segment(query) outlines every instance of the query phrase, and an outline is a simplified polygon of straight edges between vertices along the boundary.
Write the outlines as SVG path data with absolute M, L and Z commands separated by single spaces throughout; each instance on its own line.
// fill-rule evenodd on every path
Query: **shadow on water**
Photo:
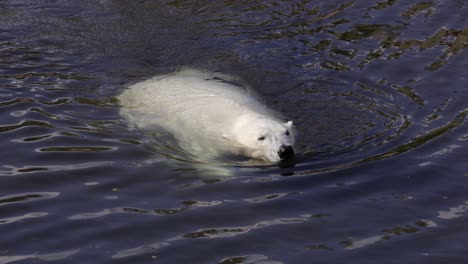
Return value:
M 5 0 L 0 9 L 0 111 L 0 229 L 0 263 L 58 262 L 143 263 L 294 263 L 308 263 L 312 259 L 317 263 L 373 263 L 385 261 L 420 263 L 464 263 L 467 239 L 465 224 L 468 216 L 467 118 L 468 111 L 466 85 L 468 26 L 468 7 L 464 1 L 240 1 L 127 1 L 111 0 L 89 1 L 25 1 Z M 238 157 L 215 157 L 202 161 L 180 149 L 169 134 L 158 131 L 140 131 L 128 125 L 119 114 L 119 103 L 115 98 L 132 83 L 170 72 L 182 66 L 190 66 L 234 75 L 255 89 L 265 103 L 294 121 L 297 130 L 296 159 L 293 167 L 248 163 Z

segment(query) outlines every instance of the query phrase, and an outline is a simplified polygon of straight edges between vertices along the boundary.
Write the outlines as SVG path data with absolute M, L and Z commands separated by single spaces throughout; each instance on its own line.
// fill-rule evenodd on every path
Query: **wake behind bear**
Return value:
M 203 156 L 212 157 L 228 153 L 273 163 L 281 161 L 291 161 L 294 157 L 294 134 L 292 121 L 284 122 L 271 110 L 257 100 L 251 91 L 245 87 L 237 84 L 235 78 L 228 75 L 192 69 L 184 69 L 173 73 L 156 77 L 132 85 L 119 96 L 122 107 L 121 115 L 141 130 L 150 130 L 161 128 L 172 134 L 176 139 L 180 147 L 197 157 Z

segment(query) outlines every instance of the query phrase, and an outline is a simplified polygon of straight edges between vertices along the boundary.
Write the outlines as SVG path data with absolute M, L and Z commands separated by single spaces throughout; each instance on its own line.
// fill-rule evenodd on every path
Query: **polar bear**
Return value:
M 173 73 L 156 77 L 132 85 L 118 97 L 122 107 L 120 112 L 123 117 L 140 129 L 147 130 L 162 128 L 174 136 L 181 148 L 197 156 L 202 155 L 212 157 L 226 153 L 245 156 L 249 158 L 275 163 L 281 161 L 294 159 L 294 149 L 295 135 L 292 121 L 284 122 L 275 113 L 260 102 L 248 87 L 241 85 L 239 80 L 229 75 L 193 69 L 183 69 Z

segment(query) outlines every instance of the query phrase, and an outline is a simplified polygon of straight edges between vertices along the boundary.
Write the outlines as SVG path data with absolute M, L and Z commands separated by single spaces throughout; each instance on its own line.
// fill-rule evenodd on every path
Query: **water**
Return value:
M 0 263 L 374 263 L 466 263 L 468 205 L 468 147 L 466 74 L 468 67 L 468 6 L 465 1 L 160 1 L 86 1 L 4 0 L 0 9 L 0 185 Z M 298 130 L 296 167 L 283 169 L 276 166 L 245 166 L 225 163 L 197 164 L 162 135 L 133 130 L 119 114 L 118 95 L 132 83 L 175 70 L 182 65 L 233 74 L 253 87 L 267 104 L 295 121 Z

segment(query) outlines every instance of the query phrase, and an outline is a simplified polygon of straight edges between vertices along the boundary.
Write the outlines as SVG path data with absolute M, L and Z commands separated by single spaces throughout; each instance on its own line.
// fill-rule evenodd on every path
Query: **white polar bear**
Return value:
M 283 122 L 270 110 L 258 101 L 248 89 L 237 84 L 235 78 L 227 75 L 190 69 L 184 69 L 174 73 L 160 76 L 132 85 L 118 97 L 122 105 L 121 115 L 141 129 L 150 129 L 161 128 L 173 134 L 182 148 L 195 155 L 212 156 L 228 153 L 237 154 L 274 163 L 283 160 L 291 160 L 294 156 L 294 132 L 292 128 L 292 121 Z

